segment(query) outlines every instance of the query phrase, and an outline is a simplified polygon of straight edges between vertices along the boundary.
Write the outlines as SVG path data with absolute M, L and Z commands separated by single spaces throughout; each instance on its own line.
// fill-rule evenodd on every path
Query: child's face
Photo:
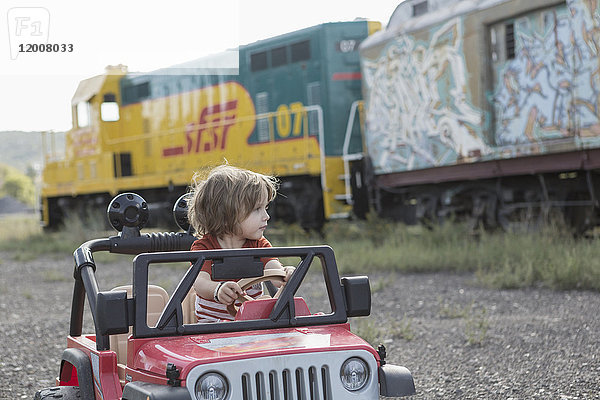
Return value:
M 267 221 L 271 218 L 267 212 L 268 203 L 267 200 L 267 195 L 265 192 L 260 200 L 247 218 L 241 221 L 240 226 L 242 237 L 246 239 L 257 240 L 261 238 L 267 226 Z

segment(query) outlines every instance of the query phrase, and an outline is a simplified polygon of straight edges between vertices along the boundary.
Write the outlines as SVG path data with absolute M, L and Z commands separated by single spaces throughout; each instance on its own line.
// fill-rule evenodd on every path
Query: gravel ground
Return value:
M 411 399 L 600 399 L 600 317 L 600 293 L 575 291 L 562 292 L 536 288 L 521 290 L 494 290 L 478 287 L 471 275 L 460 276 L 451 274 L 386 274 L 370 276 L 373 291 L 372 316 L 353 320 L 352 325 L 368 335 L 380 336 L 387 348 L 388 362 L 409 367 L 414 377 L 418 394 Z M 73 262 L 70 257 L 15 261 L 12 254 L 0 251 L 0 337 L 2 345 L 0 352 L 0 399 L 32 398 L 38 389 L 54 385 L 54 378 L 58 372 L 60 355 L 66 344 L 73 281 L 72 276 Z M 121 284 L 130 277 L 130 262 L 122 259 L 118 263 L 102 264 L 97 256 L 99 282 L 101 290 Z M 85 318 L 85 332 L 93 332 L 89 318 Z M 171 273 L 161 279 L 168 281 L 175 275 Z

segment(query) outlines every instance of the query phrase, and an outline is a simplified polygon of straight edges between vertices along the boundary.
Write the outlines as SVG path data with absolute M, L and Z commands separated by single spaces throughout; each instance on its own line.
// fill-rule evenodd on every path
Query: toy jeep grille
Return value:
M 310 366 L 307 371 L 301 367 L 297 368 L 293 371 L 286 369 L 282 371 L 269 371 L 267 377 L 262 371 L 256 373 L 253 377 L 248 374 L 242 374 L 242 386 L 243 400 L 264 399 L 274 399 L 281 400 L 294 398 L 299 399 L 319 399 L 328 400 L 333 399 L 331 392 L 331 385 L 328 365 L 320 368 Z
M 312 353 L 294 354 L 281 356 L 232 361 L 198 366 L 192 369 L 186 378 L 186 385 L 192 397 L 196 398 L 194 392 L 195 383 L 204 373 L 213 372 L 218 372 L 226 378 L 230 386 L 230 393 L 227 399 L 258 400 L 336 400 L 357 399 L 366 400 L 378 398 L 377 364 L 372 354 L 364 350 L 351 351 L 321 352 Z M 350 357 L 358 357 L 367 362 L 370 372 L 370 376 L 366 385 L 360 391 L 350 392 L 342 386 L 340 378 L 340 370 L 343 363 Z

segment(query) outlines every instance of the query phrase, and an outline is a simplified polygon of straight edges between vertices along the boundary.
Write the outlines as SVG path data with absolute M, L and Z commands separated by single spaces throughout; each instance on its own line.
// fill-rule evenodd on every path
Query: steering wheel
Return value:
M 264 271 L 263 275 L 259 277 L 245 278 L 241 279 L 237 282 L 241 289 L 244 291 L 254 285 L 266 281 L 279 281 L 282 285 L 278 289 L 273 298 L 277 299 L 281 293 L 284 287 L 283 283 L 286 275 L 284 271 L 277 269 L 268 269 Z M 239 308 L 240 307 L 235 306 L 235 302 L 227 306 L 228 313 L 235 317 Z M 254 300 L 253 298 L 248 295 L 239 295 L 236 301 L 244 302 Z

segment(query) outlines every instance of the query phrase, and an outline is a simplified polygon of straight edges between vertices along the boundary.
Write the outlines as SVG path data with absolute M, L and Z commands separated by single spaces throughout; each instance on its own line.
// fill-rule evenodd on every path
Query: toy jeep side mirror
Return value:
M 340 279 L 344 295 L 346 307 L 347 317 L 366 316 L 370 315 L 371 305 L 371 294 L 369 280 L 367 276 L 358 276 L 356 277 L 343 277 Z

